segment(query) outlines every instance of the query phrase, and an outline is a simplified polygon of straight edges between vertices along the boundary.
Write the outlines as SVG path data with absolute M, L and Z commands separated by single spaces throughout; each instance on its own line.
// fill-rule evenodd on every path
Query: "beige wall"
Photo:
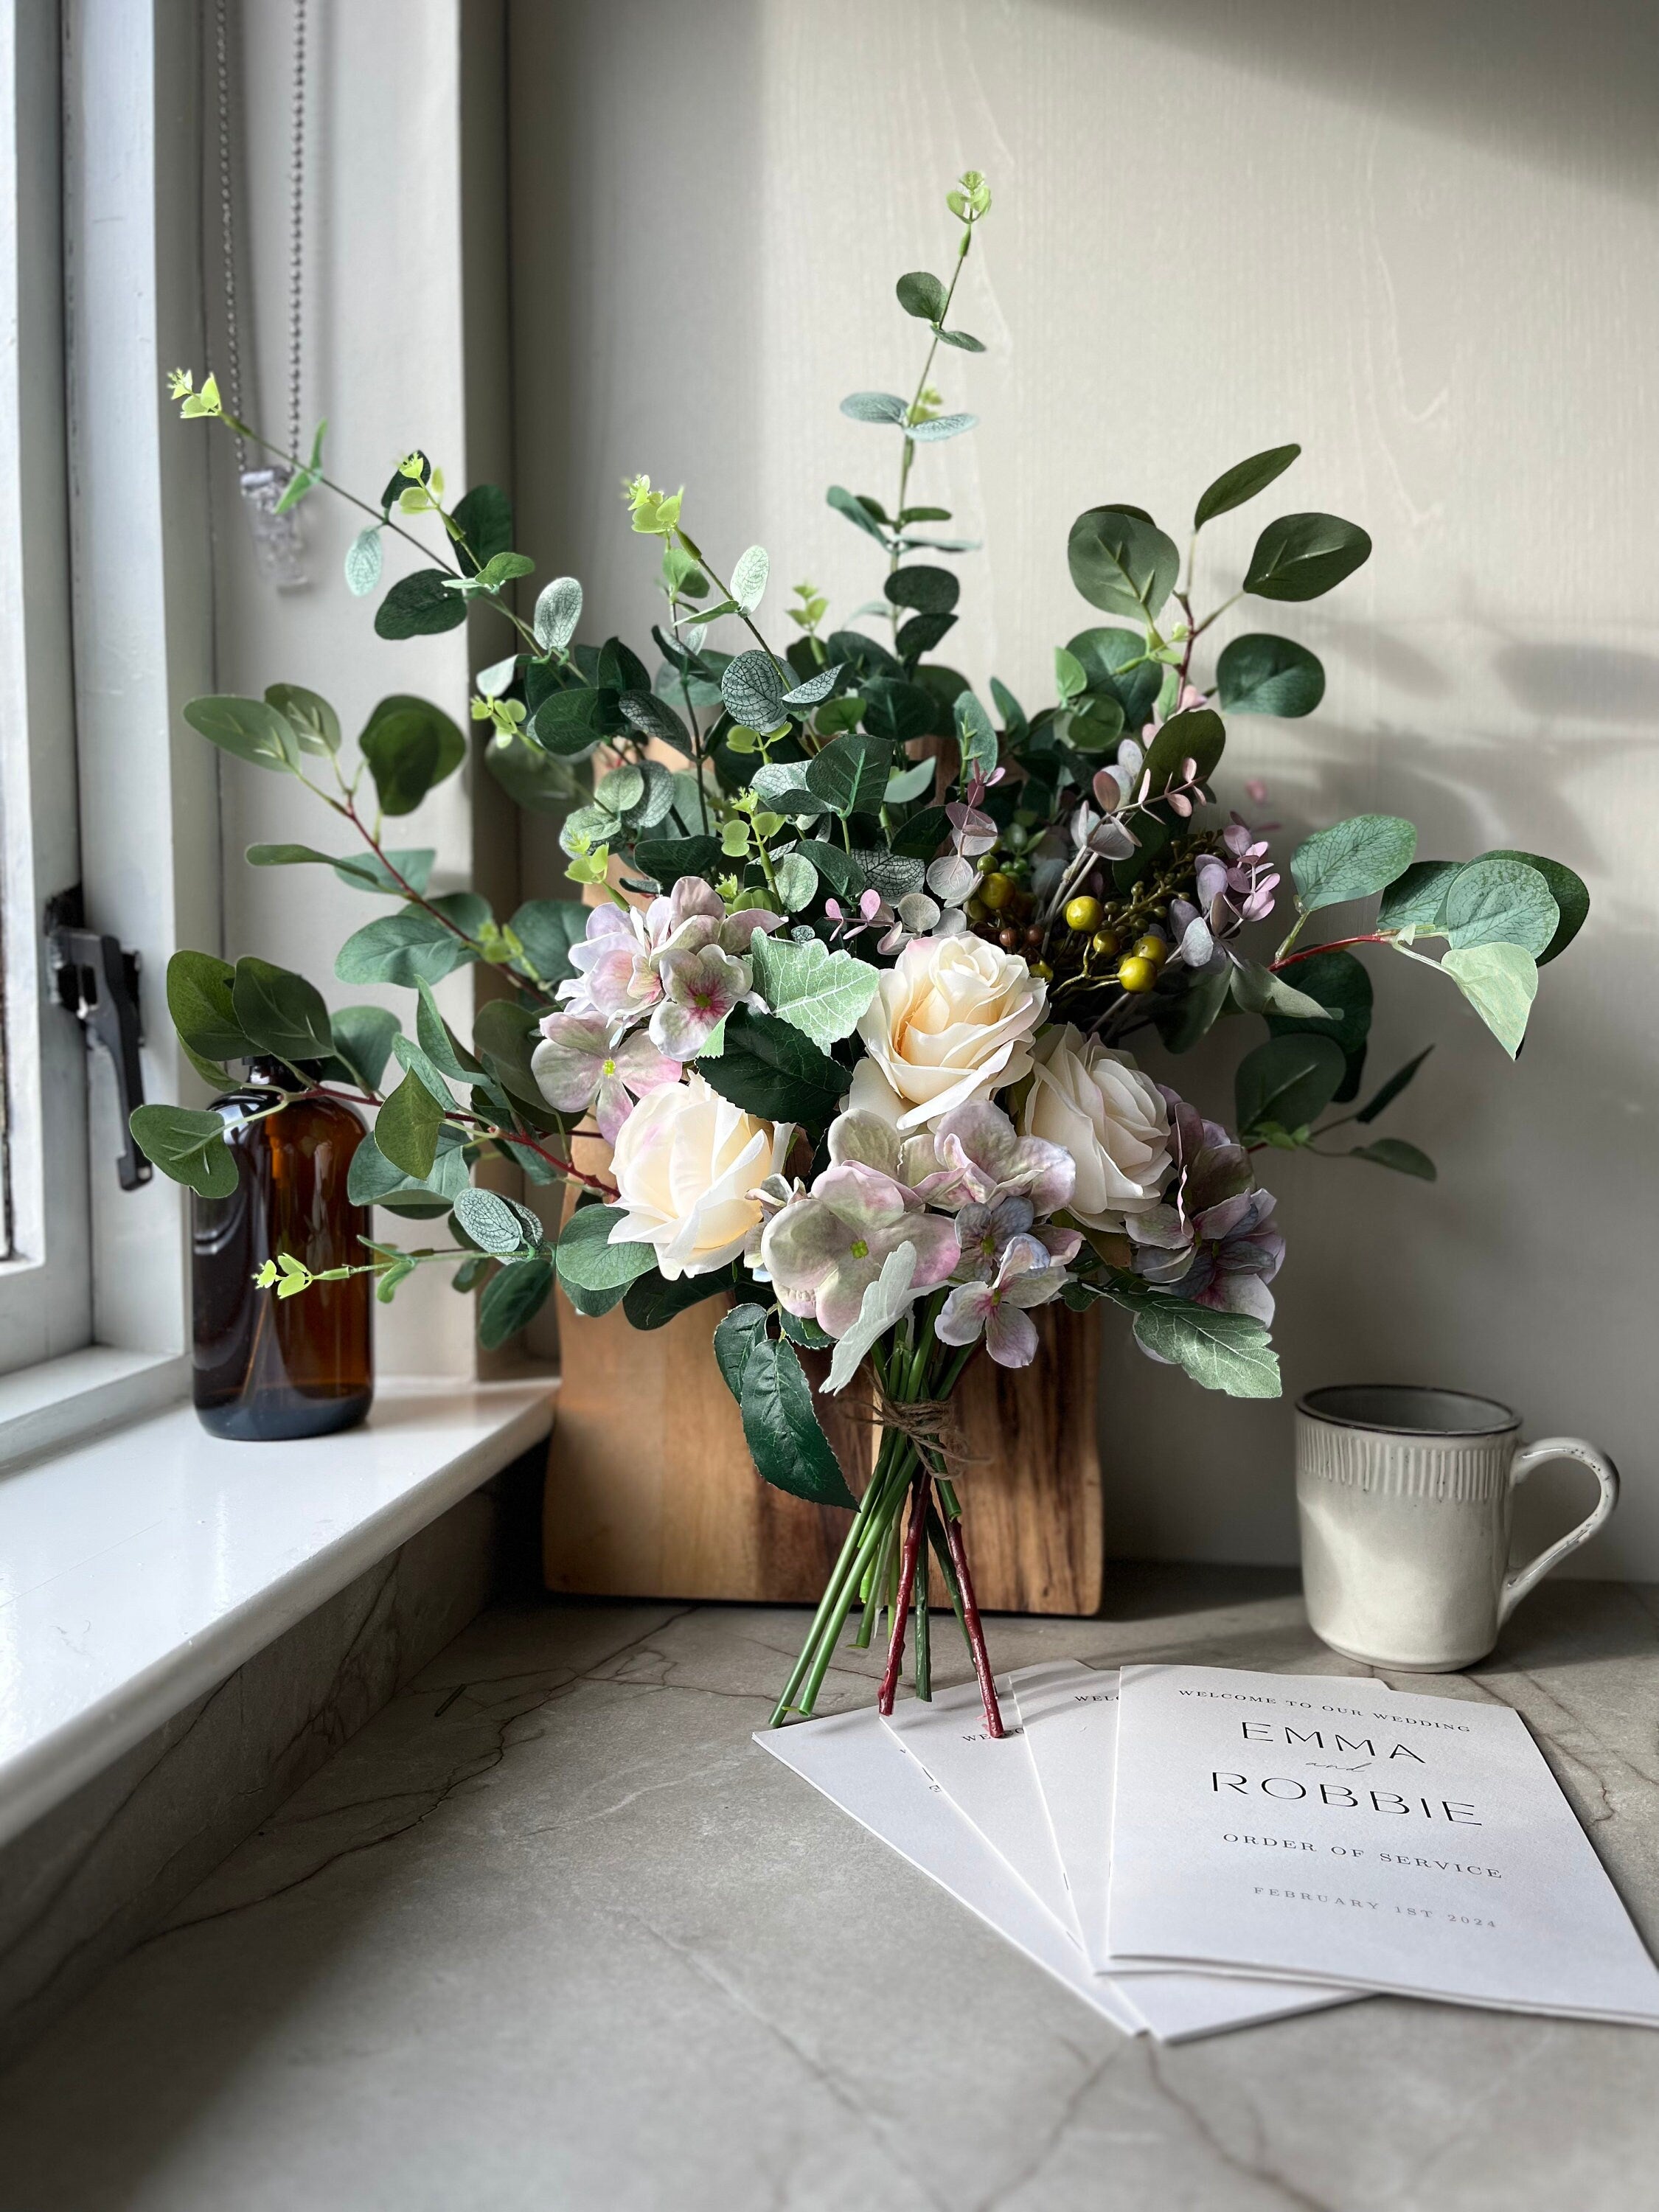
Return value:
M 622 525 L 617 480 L 635 468 L 687 486 L 689 525 L 726 558 L 759 538 L 781 586 L 810 574 L 843 614 L 875 588 L 871 547 L 822 504 L 827 482 L 887 493 L 891 442 L 836 413 L 843 392 L 914 377 L 918 336 L 890 298 L 901 270 L 944 264 L 952 235 L 939 195 L 963 165 L 986 169 L 998 197 L 960 307 L 990 354 L 943 363 L 947 399 L 977 410 L 983 427 L 926 462 L 921 485 L 988 544 L 963 564 L 966 619 L 951 649 L 976 681 L 995 670 L 1031 703 L 1043 697 L 1050 649 L 1091 618 L 1067 583 L 1064 533 L 1083 505 L 1125 497 L 1177 520 L 1224 465 L 1283 439 L 1307 447 L 1279 501 L 1350 514 L 1374 533 L 1374 561 L 1334 598 L 1283 616 L 1328 664 L 1328 702 L 1311 723 L 1237 722 L 1228 768 L 1266 779 L 1285 843 L 1340 810 L 1408 813 L 1430 856 L 1508 844 L 1558 853 L 1589 878 L 1597 906 L 1580 949 L 1551 974 L 1517 1070 L 1431 976 L 1379 960 L 1378 1076 L 1432 1037 L 1437 1055 L 1390 1123 L 1441 1163 L 1437 1188 L 1306 1158 L 1272 1161 L 1289 1244 L 1278 1323 L 1288 1390 L 1358 1377 L 1444 1380 L 1510 1398 L 1537 1430 L 1583 1430 L 1623 1462 L 1628 1501 L 1586 1568 L 1659 1575 L 1659 1504 L 1650 1437 L 1656 1187 L 1652 875 L 1659 671 L 1654 558 L 1659 470 L 1658 64 L 1645 11 L 1615 0 L 1351 5 L 1351 0 L 846 0 L 831 9 L 799 0 L 516 0 L 510 15 L 517 464 L 524 538 L 544 567 L 583 576 L 595 622 L 644 631 L 650 557 Z M 1286 1406 L 1231 1406 L 1149 1365 L 1109 1326 L 1103 1420 L 1113 1549 L 1259 1561 L 1294 1557 Z M 1205 593 L 1234 574 L 1273 498 L 1206 538 Z M 1208 1057 L 1200 1095 L 1224 1109 L 1227 1071 Z M 1540 1510 L 1562 1519 L 1571 1480 Z

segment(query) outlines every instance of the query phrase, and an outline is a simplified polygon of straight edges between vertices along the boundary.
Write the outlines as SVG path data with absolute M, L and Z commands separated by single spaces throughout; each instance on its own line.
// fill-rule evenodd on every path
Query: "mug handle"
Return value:
M 1517 1603 L 1566 1556 L 1581 1546 L 1607 1522 L 1619 1500 L 1620 1478 L 1613 1462 L 1584 1440 L 1569 1437 L 1549 1437 L 1518 1447 L 1510 1463 L 1510 1481 L 1512 1491 L 1538 1466 L 1558 1458 L 1576 1458 L 1596 1474 L 1601 1490 L 1597 1503 L 1587 1517 L 1528 1564 L 1506 1577 L 1500 1596 L 1498 1623 L 1505 1621 Z

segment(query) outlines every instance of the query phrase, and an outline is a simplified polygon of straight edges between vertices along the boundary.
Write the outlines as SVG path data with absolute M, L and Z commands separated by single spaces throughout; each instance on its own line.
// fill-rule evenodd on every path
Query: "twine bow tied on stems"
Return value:
M 988 1734 L 1000 1739 L 1005 1732 L 961 1528 L 962 1510 L 953 1478 L 976 1460 L 969 1451 L 951 1396 L 973 1348 L 959 1349 L 929 1393 L 929 1369 L 938 1351 L 929 1310 L 910 1341 L 895 1342 L 884 1362 L 879 1347 L 869 1355 L 870 1399 L 848 1407 L 852 1417 L 881 1431 L 874 1468 L 793 1674 L 772 1716 L 771 1725 L 780 1726 L 792 1712 L 809 1717 L 853 1603 L 862 1607 L 854 1647 L 869 1649 L 884 1607 L 889 1616 L 889 1645 L 877 1704 L 883 1717 L 892 1713 L 905 1650 L 908 1615 L 915 1607 L 915 1638 L 913 1674 L 917 1697 L 931 1698 L 930 1553 L 936 1562 L 970 1654 L 983 1702 Z

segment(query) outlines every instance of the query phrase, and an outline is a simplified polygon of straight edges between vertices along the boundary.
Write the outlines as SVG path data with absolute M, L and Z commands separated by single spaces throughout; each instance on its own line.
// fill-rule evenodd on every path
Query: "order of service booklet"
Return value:
M 1073 1907 L 1076 1887 L 1038 1783 L 1030 1729 L 1024 1723 L 1027 1690 L 1036 1684 L 1059 1692 L 1073 1710 L 1104 1689 L 1115 1697 L 1117 1678 L 1075 1662 L 1059 1662 L 1018 1671 L 997 1681 L 1009 1733 L 1000 1741 L 988 1735 L 978 1688 L 973 1682 L 935 1692 L 933 1701 L 902 1700 L 886 1724 L 931 1779 L 1022 1881 L 1081 1954 L 1085 1951 Z M 1182 2040 L 1346 2001 L 1352 1994 L 1280 1982 L 1138 1966 L 1110 1978 L 1159 2040 Z M 1100 1862 L 1103 1920 L 1104 1877 L 1110 1834 L 1110 1741 L 1077 1744 L 1077 1757 L 1098 1766 L 1104 1748 L 1104 1820 L 1077 1839 L 1085 1862 Z
M 1218 1964 L 1497 2008 L 1659 2025 L 1659 1974 L 1522 1719 L 1507 1706 L 1399 1692 L 1364 1679 L 1300 1677 L 1174 1665 L 1125 1667 L 1121 1676 L 1108 1932 L 1111 1956 L 1195 1966 Z

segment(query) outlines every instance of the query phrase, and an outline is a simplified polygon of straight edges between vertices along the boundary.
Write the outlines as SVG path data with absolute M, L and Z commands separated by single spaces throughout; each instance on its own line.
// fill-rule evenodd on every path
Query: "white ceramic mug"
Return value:
M 1297 1482 L 1304 1589 L 1310 1625 L 1323 1641 L 1346 1656 L 1391 1669 L 1438 1672 L 1462 1669 L 1487 1655 L 1514 1606 L 1547 1573 L 1603 1525 L 1617 1504 L 1620 1478 L 1610 1460 L 1583 1439 L 1553 1437 L 1522 1444 L 1518 1415 L 1496 1401 L 1460 1392 L 1397 1384 L 1328 1387 L 1306 1395 L 1297 1406 Z M 1524 1567 L 1507 1572 L 1514 1488 L 1537 1466 L 1561 1456 L 1579 1460 L 1596 1474 L 1601 1495 L 1588 1517 Z

